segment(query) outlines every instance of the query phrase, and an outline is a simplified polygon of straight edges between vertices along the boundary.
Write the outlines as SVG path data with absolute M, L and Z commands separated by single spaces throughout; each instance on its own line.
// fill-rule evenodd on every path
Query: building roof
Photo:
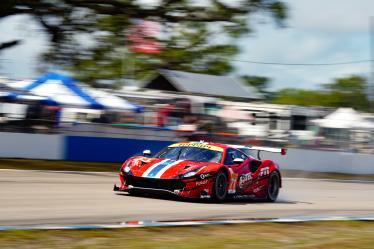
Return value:
M 239 79 L 226 76 L 219 76 L 186 72 L 171 70 L 159 70 L 160 75 L 158 77 L 146 84 L 145 88 L 164 90 L 171 90 L 205 95 L 222 96 L 243 98 L 250 99 L 261 99 L 262 96 L 254 87 L 248 86 Z M 165 83 L 161 84 L 157 81 L 161 77 L 165 78 L 171 86 L 167 89 L 161 89 L 166 88 Z

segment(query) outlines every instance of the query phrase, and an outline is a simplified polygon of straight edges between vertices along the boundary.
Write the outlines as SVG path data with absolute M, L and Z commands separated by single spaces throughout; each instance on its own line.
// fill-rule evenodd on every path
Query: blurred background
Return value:
M 155 151 L 172 142 L 183 140 L 197 140 L 294 148 L 304 152 L 317 151 L 343 152 L 370 155 L 374 154 L 374 27 L 370 11 L 374 5 L 371 1 L 302 1 L 252 0 L 244 1 L 102 0 L 64 0 L 18 1 L 6 0 L 1 2 L 0 19 L 0 157 L 118 162 L 140 152 L 146 147 Z M 372 157 L 365 156 L 368 165 Z

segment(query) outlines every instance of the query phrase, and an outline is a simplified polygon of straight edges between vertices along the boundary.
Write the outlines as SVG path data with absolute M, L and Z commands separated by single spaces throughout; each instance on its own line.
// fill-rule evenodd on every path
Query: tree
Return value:
M 315 90 L 308 90 L 287 88 L 282 90 L 277 93 L 273 103 L 284 104 L 288 104 L 310 106 L 344 107 L 351 107 L 358 110 L 366 111 L 370 111 L 370 103 L 367 94 L 367 79 L 361 76 L 353 75 L 352 76 L 336 79 L 331 83 L 323 85 L 323 90 L 319 91 Z
M 328 94 L 321 91 L 310 90 L 290 88 L 280 90 L 278 93 L 275 94 L 274 98 L 273 103 L 280 104 L 300 105 L 305 106 L 328 106 L 328 101 L 326 101 L 328 98 Z
M 242 79 L 249 85 L 254 87 L 260 92 L 265 93 L 267 88 L 270 81 L 271 80 L 267 77 L 259 76 L 251 76 L 245 75 L 247 76 L 242 76 Z
M 330 105 L 337 107 L 352 107 L 356 109 L 363 110 L 369 110 L 370 105 L 367 93 L 368 86 L 366 78 L 360 76 L 355 75 L 344 78 L 340 78 L 336 79 L 333 83 L 325 85 L 325 89 L 330 92 Z
M 181 0 L 161 0 L 158 5 L 143 5 L 134 0 L 61 0 L 57 1 L 45 0 L 3 0 L 0 12 L 0 19 L 10 15 L 26 14 L 30 15 L 36 19 L 50 36 L 51 43 L 50 50 L 41 57 L 46 65 L 53 63 L 76 74 L 79 78 L 94 85 L 100 84 L 101 80 L 107 80 L 118 81 L 124 74 L 133 75 L 139 79 L 147 77 L 157 68 L 177 69 L 195 72 L 219 74 L 225 74 L 233 70 L 230 59 L 239 51 L 233 40 L 253 30 L 248 25 L 248 18 L 255 13 L 260 12 L 271 14 L 279 25 L 286 17 L 286 5 L 279 0 L 249 0 L 232 2 L 223 0 L 216 0 L 204 1 L 204 5 L 197 5 L 197 1 Z M 125 34 L 131 27 L 136 20 L 147 20 L 154 21 L 162 25 L 162 35 L 157 39 L 165 46 L 161 54 L 134 54 L 126 53 L 125 46 L 128 42 Z

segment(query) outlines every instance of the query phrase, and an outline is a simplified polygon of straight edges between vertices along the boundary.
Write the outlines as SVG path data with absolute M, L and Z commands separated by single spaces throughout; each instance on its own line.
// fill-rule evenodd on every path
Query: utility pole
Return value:
M 374 112 L 374 16 L 371 16 L 369 20 L 369 32 L 370 42 L 369 46 L 370 52 L 370 73 L 368 85 L 368 99 L 369 97 L 371 111 Z

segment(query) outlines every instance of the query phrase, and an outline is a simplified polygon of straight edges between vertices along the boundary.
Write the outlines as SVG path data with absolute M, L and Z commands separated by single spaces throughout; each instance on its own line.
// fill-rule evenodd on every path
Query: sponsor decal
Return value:
M 251 185 L 253 177 L 252 179 L 252 173 L 246 173 L 248 174 L 244 174 L 240 176 L 239 181 L 239 187 L 242 189 L 248 188 Z
M 233 194 L 236 193 L 236 184 L 238 176 L 238 174 L 234 173 L 234 171 L 230 168 L 229 167 L 229 172 L 231 176 L 230 182 L 229 186 L 228 191 L 229 194 Z
M 201 194 L 200 197 L 200 198 L 205 199 L 206 198 L 210 198 L 211 196 L 209 194 L 209 190 L 208 189 L 204 189 Z
M 193 147 L 206 149 L 211 150 L 222 152 L 223 152 L 223 148 L 216 146 L 211 145 L 203 143 L 199 143 L 194 142 L 190 143 L 179 143 L 173 144 L 167 147 Z
M 141 165 L 141 161 L 137 158 L 133 159 L 132 159 L 130 163 L 131 167 L 139 167 Z
M 248 199 L 253 198 L 256 196 L 254 195 L 236 195 L 232 198 L 237 199 Z
M 208 183 L 208 180 L 204 180 L 202 181 L 198 181 L 196 182 L 196 186 L 199 186 L 204 185 Z
M 131 163 L 131 167 L 137 167 L 138 169 L 142 168 L 145 164 L 151 162 L 151 159 L 147 158 L 134 158 L 136 159 L 132 159 Z
M 269 167 L 264 167 L 263 169 L 262 167 L 259 173 L 259 176 L 264 176 L 269 175 Z
M 252 191 L 255 193 L 260 192 L 264 187 L 265 186 L 260 186 L 256 188 Z
M 200 179 L 204 180 L 204 179 L 209 177 L 212 176 L 210 173 L 204 173 L 206 174 L 202 173 L 204 174 L 200 174 L 199 178 L 200 176 Z

